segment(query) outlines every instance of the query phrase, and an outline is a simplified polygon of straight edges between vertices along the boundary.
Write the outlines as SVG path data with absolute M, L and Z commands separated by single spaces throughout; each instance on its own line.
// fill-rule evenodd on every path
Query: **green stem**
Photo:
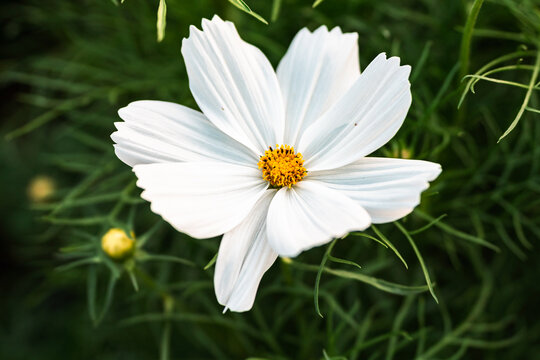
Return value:
M 461 81 L 465 75 L 467 75 L 469 70 L 470 56 L 470 50 L 474 27 L 481 7 L 483 3 L 483 0 L 475 0 L 466 21 L 461 43 L 459 60 L 460 72 L 459 81 Z M 466 119 L 465 112 L 465 107 L 462 107 L 457 115 L 457 122 L 459 125 L 463 125 Z M 459 89 L 464 89 L 466 85 L 461 85 Z M 463 100 L 462 98 L 457 108 L 460 108 L 461 102 Z
M 468 73 L 470 57 L 470 47 L 473 34 L 474 27 L 480 10 L 484 0 L 475 0 L 468 16 L 466 22 L 462 39 L 460 51 L 460 79 Z

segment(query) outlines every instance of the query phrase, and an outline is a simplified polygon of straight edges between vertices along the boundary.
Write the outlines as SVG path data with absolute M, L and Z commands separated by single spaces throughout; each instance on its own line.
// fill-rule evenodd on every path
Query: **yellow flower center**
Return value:
M 263 179 L 269 182 L 274 187 L 280 188 L 285 186 L 290 187 L 300 181 L 307 174 L 307 170 L 303 166 L 304 161 L 301 153 L 296 154 L 293 147 L 288 145 L 276 145 L 276 149 L 270 147 L 260 159 L 258 166 L 262 171 L 263 175 Z

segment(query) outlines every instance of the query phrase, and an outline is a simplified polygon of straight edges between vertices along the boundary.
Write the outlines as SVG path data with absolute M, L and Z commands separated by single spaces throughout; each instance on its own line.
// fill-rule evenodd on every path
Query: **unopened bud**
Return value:
M 131 237 L 127 235 L 125 231 L 121 229 L 117 228 L 111 228 L 102 238 L 101 244 L 104 252 L 110 257 L 116 260 L 119 260 L 125 258 L 133 252 L 135 243 L 133 231 L 131 234 Z
M 32 179 L 28 186 L 27 190 L 28 196 L 33 203 L 40 203 L 44 202 L 54 193 L 55 189 L 55 185 L 53 180 L 49 177 L 40 175 Z

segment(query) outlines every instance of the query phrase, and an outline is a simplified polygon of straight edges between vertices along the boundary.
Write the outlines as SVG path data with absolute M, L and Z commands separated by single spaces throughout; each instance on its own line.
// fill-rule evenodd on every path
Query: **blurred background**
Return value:
M 540 263 L 538 252 L 540 233 L 540 76 L 540 2 L 535 0 L 325 0 L 312 7 L 313 0 L 92 1 L 26 0 L 0 4 L 1 37 L 0 88 L 2 97 L 0 132 L 0 310 L 0 359 L 535 359 L 540 353 L 540 325 L 538 310 Z M 336 242 L 332 255 L 361 265 L 361 269 L 329 259 L 326 245 L 306 252 L 296 259 L 278 260 L 262 280 L 254 308 L 246 314 L 224 313 L 214 297 L 212 263 L 220 239 L 194 240 L 173 230 L 140 199 L 131 170 L 114 156 L 111 138 L 118 109 L 137 99 L 169 100 L 195 108 L 179 47 L 189 28 L 216 14 L 234 22 L 243 39 L 259 47 L 276 67 L 298 29 L 339 26 L 346 32 L 358 32 L 362 69 L 380 52 L 396 55 L 412 67 L 413 104 L 402 130 L 376 155 L 430 160 L 442 164 L 443 173 L 423 195 L 421 207 L 397 224 L 384 224 Z M 111 259 L 101 248 L 101 237 L 112 227 L 134 234 L 136 252 L 121 260 Z

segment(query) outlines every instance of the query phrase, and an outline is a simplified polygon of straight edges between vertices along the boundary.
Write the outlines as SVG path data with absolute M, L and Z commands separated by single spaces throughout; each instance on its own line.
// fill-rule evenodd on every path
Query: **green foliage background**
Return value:
M 0 87 L 2 93 L 0 161 L 1 237 L 0 358 L 5 359 L 388 359 L 532 359 L 540 353 L 540 325 L 538 314 L 540 263 L 538 240 L 540 236 L 540 163 L 539 84 L 540 4 L 534 0 L 387 0 L 324 0 L 315 9 L 309 0 L 242 1 L 210 0 L 187 1 L 167 0 L 166 24 L 163 41 L 157 42 L 156 17 L 159 1 L 127 0 L 120 4 L 108 1 L 27 0 L 0 4 L 2 44 Z M 244 39 L 261 48 L 276 67 L 298 29 L 325 25 L 358 32 L 362 68 L 379 52 L 401 56 L 403 63 L 412 65 L 413 106 L 401 131 L 378 154 L 393 157 L 406 154 L 441 163 L 445 171 L 423 196 L 422 204 L 413 214 L 395 224 L 387 224 L 307 252 L 292 261 L 277 261 L 263 280 L 252 312 L 222 314 L 213 292 L 213 268 L 203 269 L 216 254 L 219 239 L 194 240 L 171 229 L 141 201 L 130 169 L 115 158 L 110 138 L 117 109 L 136 99 L 168 100 L 195 107 L 179 48 L 190 27 L 215 14 L 234 22 Z M 99 240 L 107 229 L 115 226 L 136 232 L 139 248 L 134 260 L 114 264 L 100 251 Z M 53 178 L 57 191 L 45 202 L 31 202 L 27 196 L 28 183 L 39 174 Z M 247 13 L 246 2 L 268 25 Z M 408 270 L 389 247 L 389 241 L 407 264 Z M 496 143 L 511 124 L 516 125 L 508 136 Z M 432 280 L 438 305 L 427 289 Z M 334 256 L 363 266 L 340 263 Z M 466 97 L 458 110 L 459 98 L 466 92 Z

